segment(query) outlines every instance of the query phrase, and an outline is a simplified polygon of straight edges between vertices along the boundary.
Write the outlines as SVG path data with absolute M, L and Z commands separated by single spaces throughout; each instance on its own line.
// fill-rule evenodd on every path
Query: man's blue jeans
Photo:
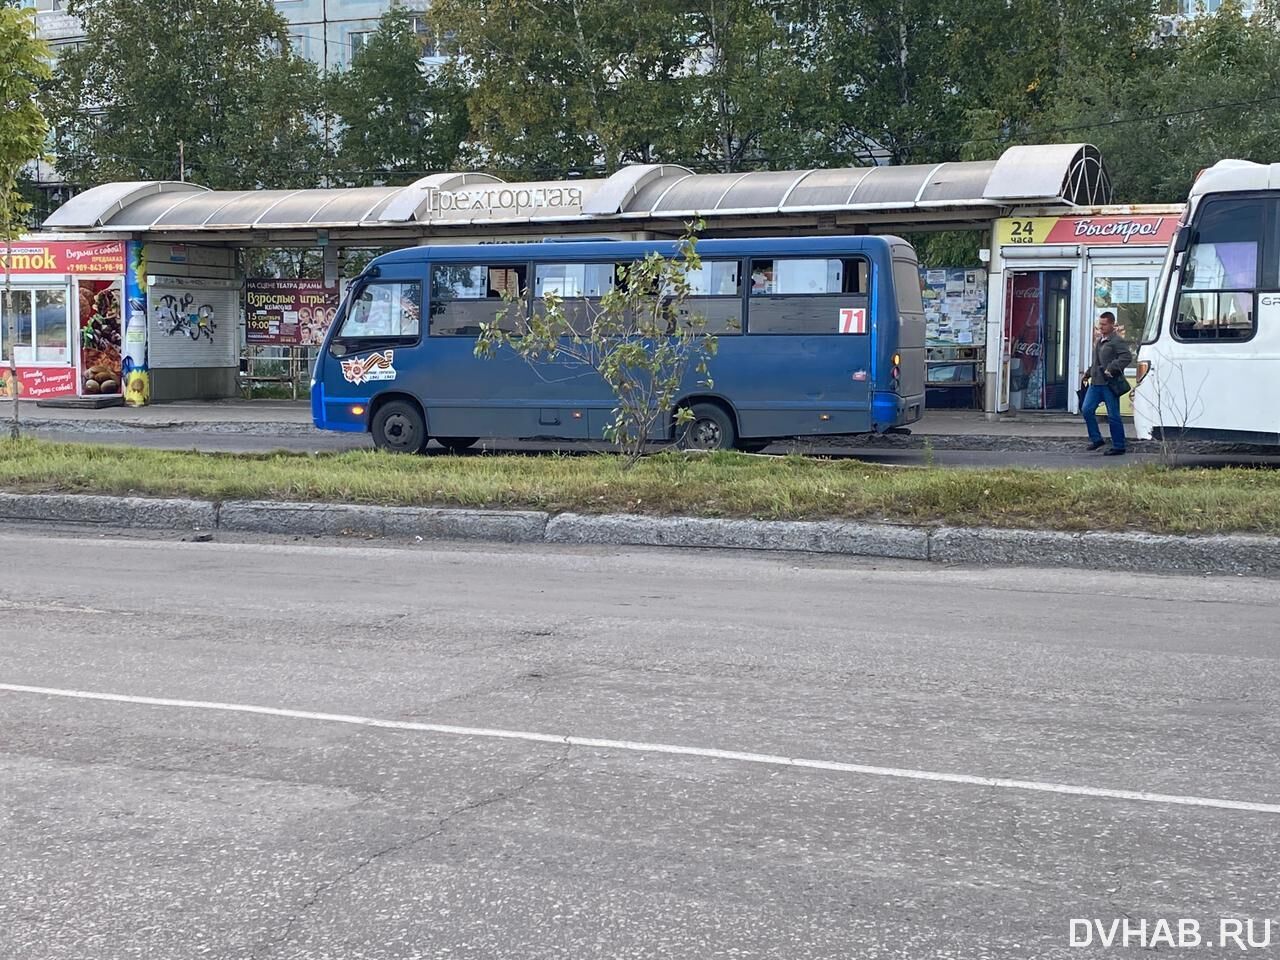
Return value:
M 1102 443 L 1102 438 L 1095 411 L 1099 403 L 1105 403 L 1113 448 L 1120 450 L 1125 449 L 1126 445 L 1123 423 L 1121 419 L 1119 399 L 1108 384 L 1091 384 L 1085 393 L 1082 412 L 1091 442 Z

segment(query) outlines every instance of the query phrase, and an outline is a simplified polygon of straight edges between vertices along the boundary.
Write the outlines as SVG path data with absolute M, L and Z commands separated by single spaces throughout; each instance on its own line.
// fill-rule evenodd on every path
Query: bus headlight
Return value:
M 1151 363 L 1147 360 L 1138 360 L 1136 367 L 1136 380 L 1137 384 L 1141 384 L 1143 380 L 1147 375 L 1151 368 Z

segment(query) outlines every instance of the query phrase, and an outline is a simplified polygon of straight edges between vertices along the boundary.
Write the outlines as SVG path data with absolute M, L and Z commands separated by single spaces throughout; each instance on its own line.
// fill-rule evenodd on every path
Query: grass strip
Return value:
M 1066 530 L 1143 530 L 1166 533 L 1250 532 L 1280 535 L 1280 472 L 1252 469 L 1172 470 L 1146 465 L 1104 470 L 1000 468 L 899 467 L 797 456 L 761 457 L 729 453 L 704 456 L 661 454 L 646 458 L 629 471 L 611 454 L 399 457 L 371 451 L 319 454 L 278 453 L 254 455 L 164 451 L 24 439 L 0 442 L 0 489 L 16 492 L 56 492 L 189 497 L 212 500 L 253 499 L 664 515 L 810 520 L 831 518 Z

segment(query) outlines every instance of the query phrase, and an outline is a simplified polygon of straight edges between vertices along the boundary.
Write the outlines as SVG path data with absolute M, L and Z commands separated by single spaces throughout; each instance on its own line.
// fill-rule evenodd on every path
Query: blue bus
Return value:
M 601 438 L 617 403 L 595 371 L 538 369 L 506 348 L 487 360 L 473 355 L 481 326 L 512 310 L 533 310 L 548 293 L 561 296 L 567 314 L 588 309 L 615 282 L 617 265 L 635 262 L 654 250 L 667 257 L 678 254 L 675 242 L 594 241 L 458 246 L 421 246 L 381 255 L 352 283 L 317 359 L 311 394 L 313 421 L 319 429 L 372 433 L 377 448 L 400 452 L 422 453 L 430 438 L 456 452 L 484 437 L 577 441 Z M 691 370 L 676 408 L 688 407 L 694 419 L 677 429 L 674 413 L 659 437 L 690 448 L 759 450 L 779 438 L 890 432 L 921 418 L 925 400 L 924 317 L 916 254 L 908 242 L 889 236 L 700 240 L 696 246 L 703 265 L 688 276 L 691 292 L 682 309 L 706 318 L 706 331 L 718 335 L 718 353 L 708 362 L 714 389 L 702 389 Z M 503 299 L 509 291 L 523 299 L 522 309 Z

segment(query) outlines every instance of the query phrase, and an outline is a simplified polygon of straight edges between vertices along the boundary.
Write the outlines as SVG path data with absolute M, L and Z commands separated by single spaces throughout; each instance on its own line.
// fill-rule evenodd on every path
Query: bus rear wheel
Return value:
M 733 448 L 736 441 L 736 432 L 731 418 L 723 409 L 716 405 L 707 403 L 696 403 L 689 408 L 693 418 L 679 428 L 678 445 L 681 449 L 692 450 L 728 450 Z
M 475 445 L 478 441 L 478 437 L 435 437 L 434 439 L 451 453 L 458 453 L 466 450 Z
M 426 424 L 422 414 L 412 403 L 393 399 L 379 408 L 372 421 L 371 432 L 376 448 L 389 452 L 414 454 L 421 453 L 427 442 Z

